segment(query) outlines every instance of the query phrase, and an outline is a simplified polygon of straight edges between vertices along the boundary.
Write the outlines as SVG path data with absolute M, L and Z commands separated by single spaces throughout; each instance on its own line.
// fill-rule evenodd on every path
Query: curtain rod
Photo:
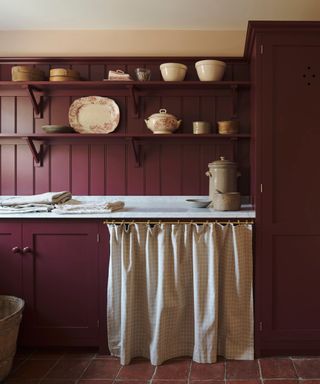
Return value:
M 254 220 L 239 220 L 233 221 L 235 220 L 222 221 L 218 220 L 208 221 L 210 220 L 202 221 L 193 220 L 185 221 L 180 220 L 172 221 L 167 221 L 159 220 L 155 221 L 149 220 L 141 221 L 129 220 L 131 221 L 125 220 L 118 221 L 114 220 L 106 220 L 102 223 L 105 224 L 113 224 L 117 225 L 124 224 L 128 225 L 133 224 L 149 224 L 153 225 L 158 224 L 198 224 L 202 224 L 217 223 L 226 225 L 229 224 L 254 224 Z

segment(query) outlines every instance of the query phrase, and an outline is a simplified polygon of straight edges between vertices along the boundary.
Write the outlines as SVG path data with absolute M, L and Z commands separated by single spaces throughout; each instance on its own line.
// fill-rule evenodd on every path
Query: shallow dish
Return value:
M 45 125 L 41 127 L 46 133 L 75 133 L 74 129 L 71 127 L 63 125 Z
M 106 134 L 114 131 L 119 124 L 120 116 L 120 111 L 118 105 L 111 98 L 96 96 L 90 96 L 77 99 L 71 105 L 69 109 L 69 120 L 70 126 L 80 133 L 97 133 Z
M 200 199 L 186 199 L 186 202 L 191 206 L 195 208 L 206 208 L 211 202 L 210 200 Z

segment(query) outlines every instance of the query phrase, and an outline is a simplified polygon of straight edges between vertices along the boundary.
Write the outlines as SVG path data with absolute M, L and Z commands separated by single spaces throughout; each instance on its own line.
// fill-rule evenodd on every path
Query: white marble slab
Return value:
M 255 212 L 251 205 L 242 205 L 240 211 L 216 211 L 211 208 L 192 208 L 186 201 L 186 199 L 207 198 L 207 196 L 73 196 L 73 198 L 84 202 L 110 202 L 119 200 L 124 201 L 125 205 L 124 209 L 110 213 L 88 214 L 57 214 L 49 212 L 47 213 L 18 213 L 10 214 L 0 213 L 0 218 L 20 218 L 44 219 L 88 218 L 92 219 L 96 218 L 116 220 L 135 219 L 209 219 L 228 219 L 232 218 L 239 219 L 251 219 L 255 218 Z M 0 200 L 11 197 L 12 196 L 1 196 Z

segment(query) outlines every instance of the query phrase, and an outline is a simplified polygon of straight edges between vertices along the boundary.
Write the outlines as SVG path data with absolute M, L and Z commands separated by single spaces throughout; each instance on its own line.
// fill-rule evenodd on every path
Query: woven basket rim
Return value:
M 15 302 L 17 305 L 17 307 L 15 311 L 8 315 L 2 318 L 0 313 L 0 324 L 15 316 L 21 312 L 24 308 L 25 302 L 23 299 L 13 296 L 7 295 L 0 295 L 0 302 L 3 301 L 8 301 Z

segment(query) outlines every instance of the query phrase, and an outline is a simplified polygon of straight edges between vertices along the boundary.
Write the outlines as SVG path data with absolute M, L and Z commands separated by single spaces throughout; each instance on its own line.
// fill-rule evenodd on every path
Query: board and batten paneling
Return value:
M 243 176 L 239 183 L 240 192 L 245 195 L 250 195 L 249 168 L 249 141 L 244 140 L 234 141 L 227 139 L 218 139 L 200 140 L 194 139 L 173 139 L 145 140 L 140 144 L 141 154 L 141 167 L 136 167 L 130 142 L 124 139 L 105 139 L 93 142 L 84 140 L 55 140 L 45 145 L 45 154 L 42 168 L 34 166 L 32 156 L 24 140 L 0 140 L 0 191 L 2 195 L 30 194 L 48 191 L 68 190 L 77 195 L 208 195 L 208 179 L 205 175 L 209 162 L 216 160 L 221 156 L 237 161 Z M 232 89 L 212 89 L 210 93 L 187 90 L 179 91 L 159 90 L 139 98 L 139 118 L 134 117 L 130 97 L 120 94 L 107 95 L 119 105 L 121 116 L 119 125 L 114 133 L 141 134 L 153 134 L 147 129 L 144 119 L 164 108 L 182 120 L 182 125 L 178 132 L 192 133 L 192 122 L 196 120 L 210 121 L 212 125 L 212 132 L 217 132 L 216 121 L 231 119 L 233 111 Z M 87 91 L 77 96 L 66 93 L 43 98 L 45 103 L 43 118 L 34 118 L 32 106 L 29 98 L 21 95 L 14 96 L 2 95 L 0 102 L 0 133 L 15 134 L 43 133 L 41 126 L 47 124 L 68 124 L 68 111 L 71 103 L 79 97 L 87 95 Z M 63 67 L 77 69 L 84 80 L 101 80 L 106 77 L 109 70 L 120 69 L 133 74 L 135 67 L 144 66 L 152 69 L 152 80 L 161 80 L 159 65 L 163 60 L 137 58 L 136 61 L 124 58 L 123 62 L 114 60 L 80 62 L 73 61 L 50 64 L 46 60 L 32 63 L 48 75 L 51 67 Z M 249 89 L 240 89 L 237 100 L 238 110 L 242 133 L 250 133 L 249 120 Z M 248 80 L 248 68 L 246 63 L 236 61 L 227 67 L 226 80 Z M 0 80 L 10 80 L 11 64 L 0 64 Z M 189 58 L 186 62 L 188 66 L 187 80 L 197 80 L 194 64 Z

